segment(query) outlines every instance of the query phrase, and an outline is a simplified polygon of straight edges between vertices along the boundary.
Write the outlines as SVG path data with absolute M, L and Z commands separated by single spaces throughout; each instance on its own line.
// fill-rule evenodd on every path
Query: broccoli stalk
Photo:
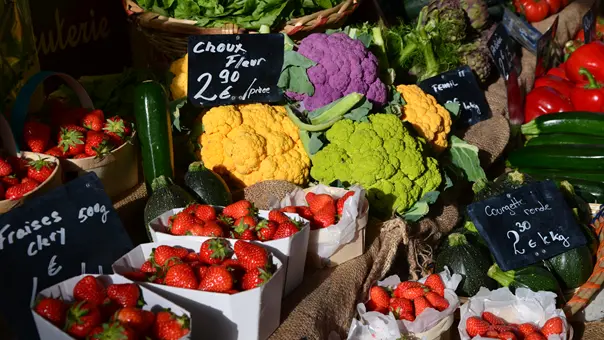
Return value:
M 403 49 L 401 57 L 401 61 L 405 63 L 413 57 L 419 49 L 423 57 L 425 65 L 424 64 L 422 75 L 420 80 L 426 79 L 437 75 L 439 70 L 439 64 L 435 56 L 431 40 L 425 30 L 424 23 L 424 16 L 427 15 L 427 7 L 424 7 L 420 13 L 418 19 L 418 23 L 414 30 L 407 35 L 404 48 Z

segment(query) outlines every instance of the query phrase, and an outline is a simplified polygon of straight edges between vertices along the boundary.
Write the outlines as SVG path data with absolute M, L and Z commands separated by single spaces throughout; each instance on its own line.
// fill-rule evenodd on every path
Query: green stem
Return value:
M 468 243 L 466 238 L 464 234 L 458 233 L 453 233 L 448 236 L 448 245 L 452 247 L 464 245 Z
M 154 179 L 153 180 L 151 186 L 153 192 L 154 192 L 161 188 L 166 187 L 170 184 L 171 184 L 171 180 L 168 178 L 164 176 L 160 176 Z
M 332 106 L 328 109 L 323 112 L 318 116 L 310 119 L 310 122 L 314 125 L 318 125 L 332 121 L 332 120 L 341 118 L 343 116 L 358 104 L 364 97 L 362 94 L 356 93 L 351 93 L 344 97 L 339 100 L 336 104 Z
M 487 273 L 487 275 L 496 281 L 501 285 L 504 287 L 507 287 L 511 285 L 514 281 L 514 276 L 515 272 L 514 271 L 510 271 L 504 272 L 501 270 L 497 264 L 493 264 L 489 269 Z
M 193 172 L 201 171 L 206 169 L 203 163 L 204 162 L 198 161 L 191 163 L 188 168 L 188 171 Z
M 584 76 L 587 77 L 589 84 L 583 87 L 586 89 L 598 89 L 602 88 L 602 85 L 598 83 L 594 77 L 586 68 L 582 67 L 581 67 L 578 72 L 579 74 Z
M 540 132 L 540 130 L 536 120 L 534 120 L 521 126 L 521 130 L 522 134 L 527 135 L 538 135 Z
M 407 39 L 408 41 L 405 42 L 405 46 L 402 51 L 401 53 L 400 60 L 401 65 L 404 65 L 410 56 L 416 51 L 418 47 L 416 43 L 411 41 L 410 40 L 411 39 Z
M 424 75 L 424 79 L 425 79 L 438 75 L 439 65 L 434 54 L 431 42 L 424 29 L 420 28 L 418 32 L 422 41 L 422 45 L 421 47 L 423 56 L 424 56 L 426 66 L 426 70 Z
M 312 132 L 316 132 L 326 130 L 334 124 L 341 119 L 341 117 L 328 122 L 323 124 L 318 125 L 306 124 L 301 121 L 287 104 L 285 106 L 288 116 L 292 121 L 299 129 Z

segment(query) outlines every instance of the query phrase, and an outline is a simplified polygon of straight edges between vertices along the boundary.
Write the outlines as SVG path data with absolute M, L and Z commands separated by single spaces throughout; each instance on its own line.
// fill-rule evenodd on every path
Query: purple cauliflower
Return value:
M 297 52 L 315 62 L 315 66 L 308 68 L 307 74 L 315 89 L 314 94 L 310 96 L 303 94 L 287 92 L 288 97 L 303 102 L 306 110 L 312 111 L 326 105 L 351 93 L 355 92 L 365 95 L 374 105 L 383 106 L 387 101 L 387 88 L 379 78 L 379 71 L 378 60 L 371 52 L 366 49 L 361 41 L 353 39 L 343 33 L 326 34 L 316 33 L 310 35 L 301 41 Z

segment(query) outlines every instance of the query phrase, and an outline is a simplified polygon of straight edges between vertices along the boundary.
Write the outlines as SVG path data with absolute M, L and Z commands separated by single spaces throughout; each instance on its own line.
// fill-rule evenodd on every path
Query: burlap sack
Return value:
M 599 340 L 604 339 L 604 322 L 587 322 L 589 323 L 579 324 L 573 323 L 572 325 L 575 330 L 577 339 L 588 340 Z

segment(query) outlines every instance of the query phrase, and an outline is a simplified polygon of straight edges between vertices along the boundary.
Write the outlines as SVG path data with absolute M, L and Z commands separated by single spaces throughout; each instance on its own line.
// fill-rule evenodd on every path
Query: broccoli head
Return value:
M 377 59 L 363 44 L 360 40 L 356 40 L 343 33 L 326 34 L 316 33 L 310 35 L 301 41 L 297 52 L 317 64 L 307 69 L 307 74 L 314 87 L 314 94 L 310 96 L 289 91 L 287 95 L 293 99 L 303 101 L 306 110 L 312 111 L 354 92 L 362 94 L 375 105 L 382 106 L 387 103 L 387 88 L 379 78 L 379 68 Z
M 438 188 L 443 180 L 436 159 L 426 156 L 424 152 L 424 141 L 413 136 L 410 131 L 396 115 L 388 114 L 376 114 L 369 117 L 369 122 L 356 122 L 349 120 L 342 120 L 334 124 L 325 134 L 330 143 L 313 156 L 311 176 L 318 181 L 328 184 L 336 180 L 353 184 L 361 184 L 367 191 L 372 213 L 377 216 L 387 218 L 394 213 L 403 213 L 416 203 L 424 194 Z

